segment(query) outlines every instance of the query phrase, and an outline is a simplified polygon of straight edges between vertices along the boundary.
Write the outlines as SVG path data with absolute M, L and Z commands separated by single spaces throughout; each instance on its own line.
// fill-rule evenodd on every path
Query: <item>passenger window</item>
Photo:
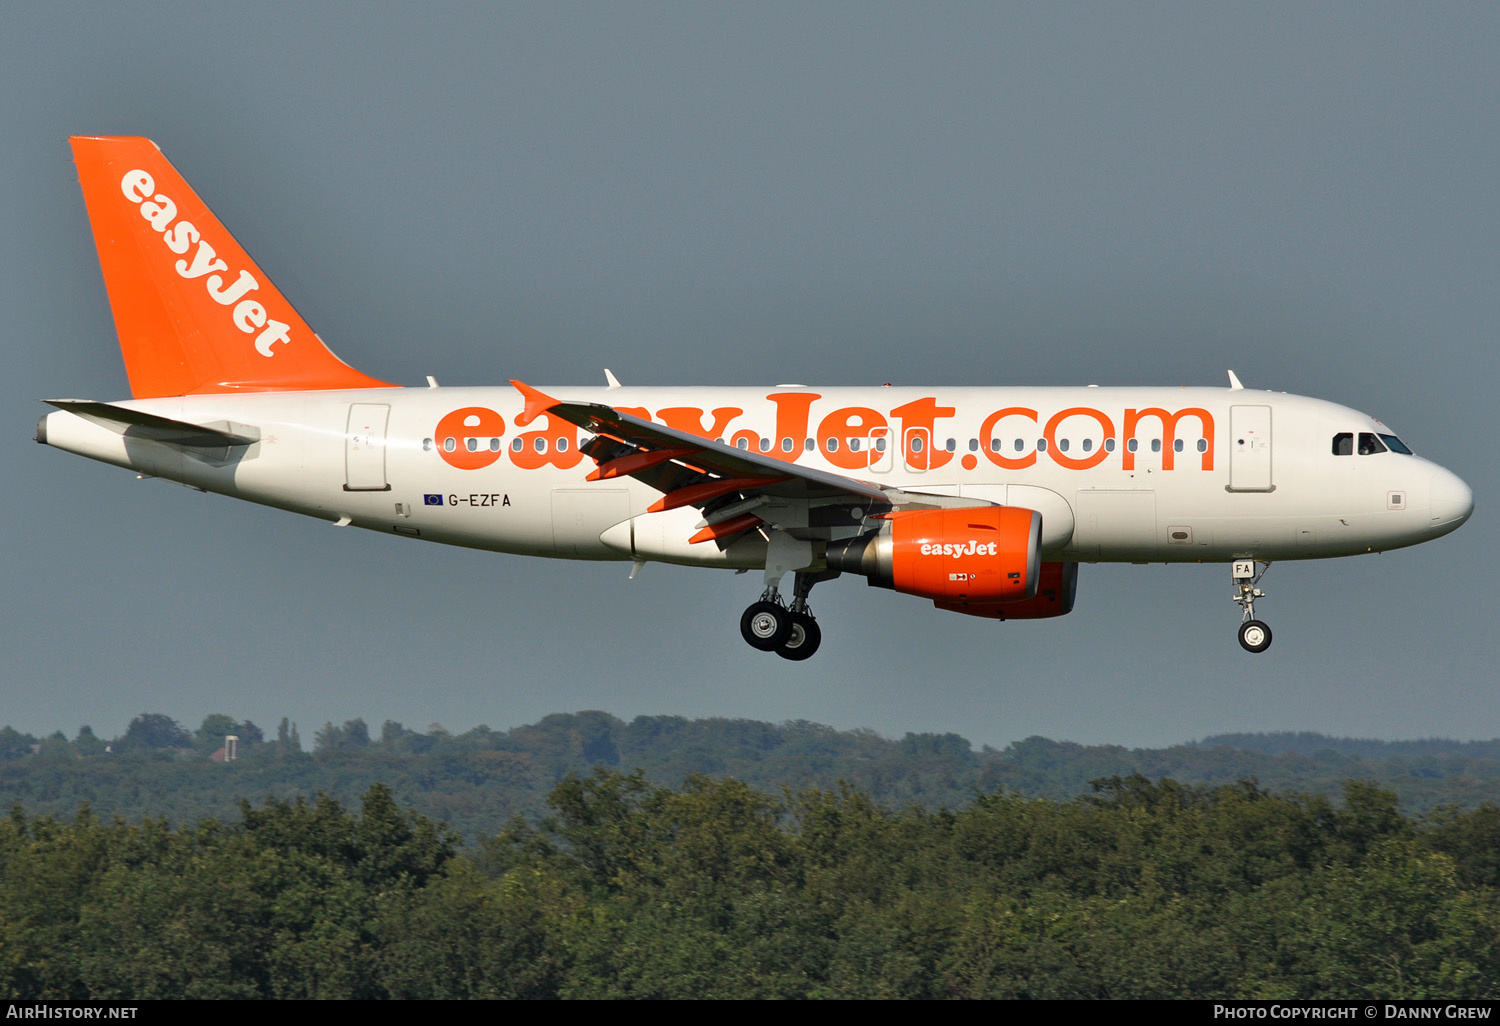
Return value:
M 565 437 L 559 437 L 556 442 L 556 450 L 559 452 L 566 452 L 569 447 L 569 440 Z
M 1137 451 L 1139 443 L 1137 439 L 1131 438 L 1127 443 L 1127 450 L 1133 453 Z
M 513 439 L 511 447 L 513 452 L 521 452 L 524 447 L 524 443 L 521 437 L 517 437 Z
M 784 437 L 781 441 L 781 445 L 782 451 L 788 453 L 792 452 L 794 447 L 793 440 L 789 437 Z
M 473 437 L 467 438 L 465 444 L 468 451 L 473 452 L 478 451 L 478 439 Z
M 748 439 L 742 436 L 736 440 L 736 446 L 742 450 L 748 450 L 749 446 Z
M 910 448 L 913 453 L 921 452 L 923 448 L 923 441 L 920 436 L 913 434 L 910 439 Z
M 947 438 L 945 445 L 946 452 L 952 453 L 956 451 L 956 440 L 952 438 Z
M 1151 449 L 1153 453 L 1159 453 L 1162 447 L 1160 439 L 1153 439 L 1151 443 Z
M 811 438 L 804 438 L 804 450 L 808 452 L 814 452 L 816 447 L 815 441 Z
M 432 451 L 434 444 L 434 439 L 430 438 L 424 438 L 422 445 L 423 451 Z
M 1114 452 L 1116 448 L 1116 441 L 1112 438 L 1105 439 L 1104 447 L 1107 452 Z
M 768 452 L 771 447 L 771 442 L 769 438 L 763 437 L 758 440 L 758 449 L 762 452 Z
M 547 449 L 547 440 L 542 437 L 535 438 L 534 445 L 535 451 L 539 454 L 545 453 Z
M 1196 443 L 1196 448 L 1198 452 L 1202 453 L 1206 452 L 1208 447 L 1205 439 L 1199 438 Z
M 452 437 L 449 437 L 444 440 L 443 446 L 445 451 L 452 452 L 456 450 L 456 439 Z
M 875 448 L 878 452 L 884 453 L 887 447 L 886 438 L 882 437 L 877 437 L 874 442 Z
M 970 452 L 977 452 L 979 448 L 979 440 L 971 438 L 968 443 L 968 448 Z
M 1045 452 L 1047 449 L 1047 443 L 1044 438 L 1038 440 L 1036 445 L 1038 452 Z
M 1184 450 L 1184 442 L 1180 439 L 1175 439 L 1173 445 L 1174 451 L 1179 453 Z
M 501 447 L 501 440 L 497 437 L 491 437 L 489 444 L 490 451 L 499 453 Z
M 1017 438 L 1014 443 L 1014 447 L 1015 451 L 1020 452 L 1024 450 L 1025 444 L 1023 439 Z
M 847 440 L 848 449 L 852 452 L 858 452 L 860 449 L 860 439 L 856 437 L 852 437 Z
M 1084 452 L 1091 452 L 1093 447 L 1093 443 L 1092 439 L 1087 438 L 1082 441 L 1082 448 Z
M 1386 452 L 1386 448 L 1373 433 L 1361 432 L 1359 436 L 1359 455 L 1368 455 Z
M 992 452 L 998 453 L 1001 449 L 1001 441 L 997 438 L 990 438 L 990 448 Z
M 1070 444 L 1069 440 L 1065 438 L 1058 441 L 1058 449 L 1062 452 L 1067 452 Z
M 1353 437 L 1352 433 L 1346 432 L 1336 434 L 1333 438 L 1332 447 L 1333 456 L 1347 456 L 1353 454 Z

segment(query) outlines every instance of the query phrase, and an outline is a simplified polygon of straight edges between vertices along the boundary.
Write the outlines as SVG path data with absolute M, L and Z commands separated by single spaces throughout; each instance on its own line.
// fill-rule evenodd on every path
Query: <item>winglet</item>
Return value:
M 522 395 L 525 399 L 525 405 L 523 411 L 516 419 L 516 424 L 520 426 L 526 426 L 535 420 L 539 416 L 559 404 L 559 401 L 532 387 L 518 380 L 509 381 Z
M 1243 390 L 1243 386 L 1232 369 L 1228 373 L 1230 384 L 1229 391 Z

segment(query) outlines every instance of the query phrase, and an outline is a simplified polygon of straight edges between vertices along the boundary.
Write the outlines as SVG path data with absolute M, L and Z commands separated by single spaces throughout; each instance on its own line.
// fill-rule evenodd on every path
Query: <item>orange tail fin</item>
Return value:
M 344 364 L 319 339 L 150 140 L 134 137 L 73 137 L 71 143 L 134 398 L 249 391 L 284 391 L 391 387 Z

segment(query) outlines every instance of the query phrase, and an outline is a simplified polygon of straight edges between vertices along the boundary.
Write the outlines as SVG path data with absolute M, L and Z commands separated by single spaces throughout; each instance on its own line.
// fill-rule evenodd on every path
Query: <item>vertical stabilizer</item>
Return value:
M 204 393 L 376 388 L 391 387 L 344 364 L 320 340 L 151 141 L 140 137 L 74 137 L 71 142 L 133 396 L 143 398 Z

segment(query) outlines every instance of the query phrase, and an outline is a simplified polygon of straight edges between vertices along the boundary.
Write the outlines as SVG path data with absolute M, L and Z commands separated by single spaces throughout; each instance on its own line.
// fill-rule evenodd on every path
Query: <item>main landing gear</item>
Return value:
M 796 572 L 791 606 L 785 605 L 775 584 L 768 586 L 759 600 L 746 609 L 741 619 L 741 635 L 753 647 L 763 651 L 774 651 L 785 659 L 798 661 L 810 658 L 817 650 L 821 642 L 821 631 L 807 604 L 807 597 L 814 583 L 838 576 L 838 571 L 811 574 Z
M 1267 560 L 1257 571 L 1257 562 L 1253 560 L 1237 560 L 1232 563 L 1232 576 L 1235 586 L 1233 600 L 1242 609 L 1242 621 L 1238 634 L 1239 643 L 1247 651 L 1253 653 L 1263 652 L 1271 646 L 1272 632 L 1267 624 L 1255 618 L 1254 604 L 1256 599 L 1265 597 L 1265 592 L 1259 589 L 1258 585 L 1271 563 Z

